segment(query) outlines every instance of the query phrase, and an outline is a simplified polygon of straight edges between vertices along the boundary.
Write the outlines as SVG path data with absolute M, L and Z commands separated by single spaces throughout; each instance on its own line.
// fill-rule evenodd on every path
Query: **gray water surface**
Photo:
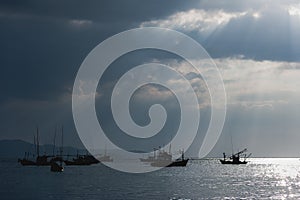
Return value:
M 191 161 L 190 160 L 187 167 L 167 168 L 154 172 L 143 174 L 129 174 L 116 171 L 99 164 L 91 166 L 65 166 L 65 171 L 62 173 L 56 173 L 50 172 L 50 167 L 22 166 L 14 160 L 0 160 L 0 175 L 1 179 L 0 192 L 0 199 L 11 199 L 15 200 L 28 199 L 43 199 L 47 200 L 62 199 L 86 199 L 90 200 L 99 199 L 130 199 L 134 200 L 143 199 L 300 199 L 300 160 L 296 158 L 254 158 L 246 165 L 233 166 L 231 165 L 221 165 L 218 160 L 214 159 Z

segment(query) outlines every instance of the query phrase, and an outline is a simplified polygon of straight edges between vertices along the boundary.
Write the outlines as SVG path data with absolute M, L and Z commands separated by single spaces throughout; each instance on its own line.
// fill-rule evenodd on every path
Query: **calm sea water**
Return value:
M 155 172 L 144 174 L 128 174 L 115 171 L 100 164 L 92 166 L 66 166 L 64 173 L 51 173 L 49 167 L 25 167 L 21 166 L 14 160 L 4 160 L 0 161 L 0 199 L 43 199 L 47 200 L 58 199 L 86 199 L 90 200 L 97 199 L 131 199 L 135 200 L 142 199 L 300 199 L 300 160 L 295 158 L 290 159 L 286 158 L 254 158 L 245 166 L 241 166 L 222 165 L 215 159 L 196 161 L 190 161 L 187 167 L 183 168 L 166 168 Z

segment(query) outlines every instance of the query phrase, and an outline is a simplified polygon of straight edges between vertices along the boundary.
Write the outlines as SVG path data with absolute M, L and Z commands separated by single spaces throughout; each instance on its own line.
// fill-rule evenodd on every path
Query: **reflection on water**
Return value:
M 155 172 L 144 174 L 128 174 L 115 171 L 101 165 L 89 166 L 65 166 L 65 172 L 60 174 L 56 173 L 51 173 L 49 167 L 21 167 L 15 160 L 7 161 L 0 161 L 0 168 L 1 180 L 0 191 L 1 199 L 213 199 L 239 199 L 243 198 L 264 199 L 300 199 L 300 160 L 295 158 L 254 158 L 249 159 L 250 163 L 242 166 L 221 165 L 217 159 L 212 159 L 197 161 L 191 161 L 186 168 L 166 168 Z

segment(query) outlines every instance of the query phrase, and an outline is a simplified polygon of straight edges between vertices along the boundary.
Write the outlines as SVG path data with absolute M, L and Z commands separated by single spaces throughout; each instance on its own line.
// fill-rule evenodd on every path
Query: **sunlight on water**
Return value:
M 183 168 L 166 168 L 155 172 L 143 174 L 128 174 L 115 171 L 108 168 L 100 164 L 92 166 L 66 166 L 64 172 L 60 174 L 55 173 L 51 173 L 49 167 L 21 167 L 15 160 L 7 161 L 1 161 L 0 166 L 1 181 L 0 195 L 6 199 L 44 199 L 48 200 L 57 199 L 130 199 L 203 199 L 300 199 L 300 160 L 297 158 L 251 158 L 248 165 L 221 165 L 217 159 L 197 160 L 190 161 L 187 167 Z

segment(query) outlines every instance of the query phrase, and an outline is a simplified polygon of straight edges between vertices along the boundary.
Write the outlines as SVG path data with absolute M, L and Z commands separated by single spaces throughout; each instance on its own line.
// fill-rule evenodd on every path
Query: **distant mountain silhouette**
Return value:
M 0 158 L 20 158 L 24 157 L 24 153 L 26 152 L 30 152 L 30 154 L 36 154 L 34 144 L 21 140 L 0 140 Z M 76 155 L 77 151 L 81 154 L 85 153 L 86 149 L 79 149 L 72 147 L 63 147 L 63 154 Z M 52 154 L 53 152 L 53 145 L 47 144 L 43 145 L 40 145 L 40 155 L 47 154 Z M 58 154 L 59 149 L 56 145 L 55 150 L 55 154 Z

